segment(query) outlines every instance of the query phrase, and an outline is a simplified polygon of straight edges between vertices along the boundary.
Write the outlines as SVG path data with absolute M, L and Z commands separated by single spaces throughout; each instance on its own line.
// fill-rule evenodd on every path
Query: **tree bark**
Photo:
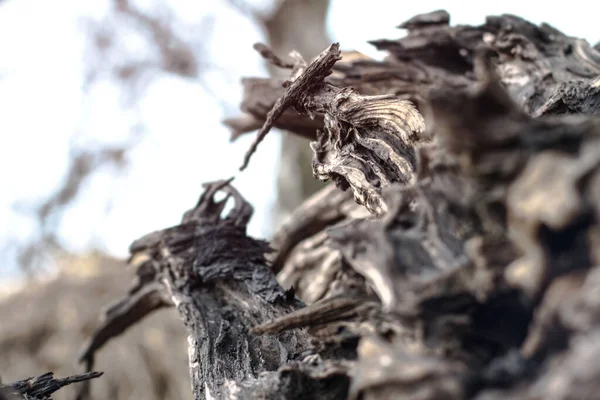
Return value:
M 263 255 L 269 251 L 267 243 L 247 237 L 245 231 L 253 209 L 227 182 L 223 181 L 208 185 L 197 206 L 184 215 L 181 225 L 150 234 L 131 245 L 132 259 L 146 260 L 138 265 L 136 282 L 128 296 L 109 309 L 102 324 L 83 351 L 81 359 L 91 369 L 95 352 L 109 340 L 154 310 L 164 306 L 175 305 L 188 331 L 190 370 L 194 399 L 229 398 L 249 399 L 260 398 L 300 399 L 315 395 L 327 399 L 344 399 L 348 389 L 347 367 L 332 360 L 310 364 L 303 360 L 319 358 L 319 353 L 311 343 L 311 335 L 301 330 L 289 331 L 277 336 L 251 334 L 253 327 L 285 315 L 303 306 L 292 291 L 281 290 Z M 221 190 L 235 199 L 235 208 L 225 217 L 220 216 L 227 200 L 218 202 L 213 198 Z M 349 352 L 342 349 L 340 355 Z

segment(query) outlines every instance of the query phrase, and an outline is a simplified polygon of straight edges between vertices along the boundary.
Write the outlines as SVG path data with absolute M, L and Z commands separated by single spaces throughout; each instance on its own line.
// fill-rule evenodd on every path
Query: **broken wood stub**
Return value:
M 310 364 L 301 363 L 305 357 L 319 357 L 311 342 L 311 336 L 302 330 L 291 330 L 276 336 L 250 334 L 251 328 L 278 318 L 303 305 L 291 291 L 284 291 L 277 282 L 265 259 L 265 254 L 270 251 L 268 243 L 246 236 L 246 227 L 253 209 L 226 180 L 208 185 L 197 206 L 185 214 L 180 225 L 150 234 L 131 244 L 131 263 L 137 262 L 137 280 L 128 295 L 105 313 L 103 322 L 84 349 L 81 360 L 89 368 L 93 367 L 93 354 L 109 340 L 157 308 L 167 305 L 175 305 L 188 331 L 190 370 L 194 399 L 221 398 L 277 398 L 281 390 L 287 393 L 283 398 L 300 399 L 323 392 L 323 398 L 345 399 L 349 383 L 345 368 L 332 366 L 321 362 Z M 230 197 L 236 204 L 226 216 L 220 216 Z M 214 196 L 224 192 L 227 196 L 218 202 Z M 165 299 L 162 301 L 148 301 L 149 297 Z M 155 293 L 152 297 L 141 293 Z

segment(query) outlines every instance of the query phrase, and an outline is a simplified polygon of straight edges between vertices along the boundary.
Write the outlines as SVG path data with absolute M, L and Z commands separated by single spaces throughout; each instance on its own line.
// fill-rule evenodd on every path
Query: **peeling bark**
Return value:
M 415 165 L 414 145 L 428 141 L 424 119 L 411 103 L 392 95 L 380 96 L 362 96 L 350 88 L 339 88 L 324 81 L 331 74 L 333 65 L 342 58 L 338 44 L 333 44 L 308 66 L 299 55 L 293 66 L 282 61 L 263 46 L 259 47 L 262 55 L 277 65 L 292 67 L 291 78 L 283 84 L 288 88 L 268 114 L 265 123 L 258 132 L 256 140 L 246 154 L 241 170 L 245 168 L 257 147 L 284 111 L 292 107 L 309 115 L 320 113 L 325 115 L 324 133 L 317 136 L 317 141 L 310 144 L 313 151 L 313 174 L 323 181 L 331 179 L 344 190 L 351 186 L 355 200 L 377 216 L 387 211 L 379 193 L 381 188 L 388 186 L 393 182 L 407 183 L 411 181 Z

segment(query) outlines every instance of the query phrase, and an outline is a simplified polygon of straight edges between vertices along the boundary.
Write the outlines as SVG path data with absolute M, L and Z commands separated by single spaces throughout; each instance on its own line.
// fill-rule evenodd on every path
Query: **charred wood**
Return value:
M 161 307 L 174 305 L 188 331 L 190 370 L 194 399 L 221 398 L 237 398 L 241 399 L 268 398 L 302 399 L 314 395 L 329 399 L 342 399 L 346 396 L 349 382 L 344 361 L 322 360 L 311 341 L 311 335 L 301 330 L 285 332 L 280 335 L 255 335 L 250 332 L 253 327 L 277 318 L 303 306 L 292 292 L 281 289 L 265 260 L 265 253 L 269 252 L 268 243 L 245 236 L 245 230 L 253 209 L 226 180 L 208 185 L 195 208 L 185 213 L 180 225 L 150 234 L 134 242 L 131 247 L 131 262 L 137 265 L 137 278 L 128 295 L 106 311 L 103 322 L 83 350 L 81 360 L 88 369 L 93 367 L 94 354 L 110 339 L 118 335 L 146 315 Z M 230 197 L 235 201 L 234 208 L 225 216 L 220 215 Z M 221 200 L 216 200 L 215 195 L 222 192 L 227 196 Z M 305 359 L 316 360 L 309 364 Z

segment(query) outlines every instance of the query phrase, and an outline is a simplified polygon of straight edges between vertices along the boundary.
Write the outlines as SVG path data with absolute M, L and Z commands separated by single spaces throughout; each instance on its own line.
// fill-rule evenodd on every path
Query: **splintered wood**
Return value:
M 259 144 L 268 133 L 273 126 L 274 122 L 282 115 L 285 110 L 291 107 L 297 107 L 301 109 L 304 104 L 304 98 L 311 95 L 316 86 L 323 86 L 323 82 L 324 78 L 331 74 L 331 70 L 333 66 L 340 58 L 339 44 L 334 43 L 325 51 L 296 78 L 283 82 L 287 88 L 284 94 L 276 101 L 274 106 L 269 112 L 263 125 L 258 132 L 256 140 L 246 154 L 244 158 L 244 163 L 239 170 L 244 170 L 247 166 L 252 155 L 256 150 Z M 257 47 L 263 56 L 272 61 L 276 60 L 275 65 L 281 66 L 285 64 L 277 58 L 273 56 L 270 51 L 265 50 L 264 46 Z M 299 66 L 298 71 L 301 71 L 304 61 L 300 59 L 298 62 Z
M 180 225 L 146 235 L 132 245 L 138 276 L 130 292 L 104 314 L 104 320 L 85 347 L 81 361 L 92 369 L 95 351 L 156 308 L 175 306 L 188 331 L 191 379 L 194 399 L 412 399 L 417 400 L 596 399 L 600 388 L 600 134 L 600 85 L 600 54 L 586 42 L 567 36 L 547 24 L 537 26 L 512 15 L 489 17 L 482 26 L 451 26 L 445 10 L 415 17 L 400 26 L 409 32 L 403 39 L 371 42 L 390 54 L 384 63 L 357 56 L 340 64 L 339 45 L 333 44 L 310 64 L 296 54 L 287 62 L 261 44 L 256 48 L 269 62 L 292 71 L 288 81 L 253 78 L 245 81 L 244 117 L 227 121 L 235 136 L 262 126 L 244 161 L 244 168 L 260 142 L 274 125 L 312 139 L 314 177 L 333 182 L 295 211 L 270 243 L 249 238 L 245 231 L 253 209 L 227 180 L 208 184 L 196 207 L 185 214 Z M 229 198 L 236 202 L 229 215 L 221 215 Z M 226 193 L 225 201 L 214 199 L 218 192 Z
M 245 157 L 242 170 L 246 167 L 256 148 L 286 109 L 292 107 L 314 118 L 316 114 L 324 114 L 324 130 L 317 134 L 317 141 L 310 143 L 314 153 L 313 170 L 316 178 L 324 181 L 332 180 L 343 189 L 351 187 L 356 202 L 364 206 L 375 215 L 381 215 L 388 210 L 380 195 L 380 190 L 394 182 L 408 183 L 412 180 L 415 166 L 414 144 L 428 142 L 424 119 L 411 102 L 392 95 L 364 96 L 349 88 L 338 88 L 324 80 L 331 74 L 334 63 L 342 58 L 339 46 L 336 42 L 328 48 L 306 68 L 301 57 L 295 66 L 278 58 L 264 45 L 256 46 L 262 56 L 277 66 L 285 68 L 294 68 L 291 79 L 283 84 L 286 88 L 283 96 L 276 101 Z

